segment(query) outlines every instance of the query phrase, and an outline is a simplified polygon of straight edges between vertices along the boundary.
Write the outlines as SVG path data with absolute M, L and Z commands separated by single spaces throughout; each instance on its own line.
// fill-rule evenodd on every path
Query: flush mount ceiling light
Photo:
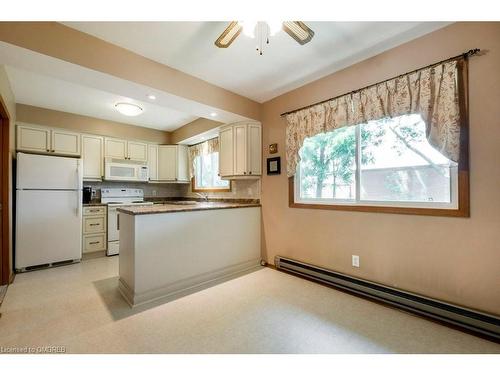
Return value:
M 211 117 L 216 117 L 217 115 L 217 113 L 213 112 L 211 113 L 210 114 Z
M 136 116 L 142 113 L 143 109 L 139 106 L 131 103 L 120 102 L 115 104 L 115 109 L 116 107 L 117 111 L 126 116 Z
M 152 100 L 156 100 L 156 96 L 152 94 L 148 94 L 150 95 L 147 95 L 148 99 Z
M 259 54 L 262 55 L 264 46 L 268 44 L 271 37 L 281 30 L 283 30 L 302 46 L 307 43 L 314 37 L 314 32 L 306 25 L 301 21 L 270 22 L 260 21 L 256 22 L 252 21 L 232 21 L 215 42 L 215 45 L 220 48 L 228 48 L 236 38 L 242 33 L 247 36 L 253 38 L 257 37 L 257 45 L 256 49 Z

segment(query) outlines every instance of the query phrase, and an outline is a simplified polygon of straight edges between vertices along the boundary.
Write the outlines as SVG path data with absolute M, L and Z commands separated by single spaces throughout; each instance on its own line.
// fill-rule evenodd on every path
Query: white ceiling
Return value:
M 58 79 L 45 75 L 38 74 L 24 70 L 7 66 L 6 71 L 17 103 L 26 104 L 65 112 L 76 113 L 87 116 L 119 122 L 125 122 L 132 125 L 141 126 L 167 131 L 171 131 L 196 119 L 198 117 L 146 102 L 132 100 L 128 97 L 111 93 Z M 114 107 L 117 102 L 131 102 L 140 106 L 143 110 L 141 115 L 134 117 L 127 117 L 119 113 Z
M 241 34 L 228 49 L 215 48 L 214 41 L 227 26 L 228 22 L 67 22 L 66 25 L 90 34 L 154 60 L 259 102 L 263 102 L 305 84 L 449 24 L 444 22 L 305 22 L 316 34 L 311 42 L 303 46 L 298 44 L 283 31 L 274 36 L 260 57 L 255 50 L 255 40 Z
M 167 131 L 172 131 L 200 117 L 212 119 L 225 123 L 245 120 L 245 117 L 183 98 L 139 84 L 86 68 L 6 43 L 0 41 L 0 65 L 4 65 L 17 103 L 30 105 L 88 116 Z M 134 117 L 125 116 L 115 111 L 114 104 L 122 101 L 134 103 L 145 109 L 141 115 Z M 156 100 L 152 101 L 147 98 L 147 94 L 155 94 Z M 213 112 L 218 113 L 216 118 L 209 116 Z

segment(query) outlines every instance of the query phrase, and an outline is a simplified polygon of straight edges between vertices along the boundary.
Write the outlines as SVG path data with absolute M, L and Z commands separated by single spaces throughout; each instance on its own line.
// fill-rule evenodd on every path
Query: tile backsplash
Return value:
M 161 183 L 118 182 L 108 181 L 98 182 L 84 181 L 83 186 L 91 186 L 96 193 L 92 198 L 100 199 L 100 189 L 111 188 L 138 188 L 143 189 L 145 197 L 200 197 L 191 191 L 191 184 Z M 208 193 L 208 197 L 219 198 L 250 199 L 260 199 L 261 188 L 260 179 L 256 180 L 234 180 L 232 183 L 232 192 Z
M 232 180 L 232 192 L 211 192 L 207 193 L 209 197 L 218 198 L 250 199 L 260 199 L 261 191 L 261 184 L 260 179 L 250 179 L 246 180 Z M 184 192 L 182 196 L 191 197 L 199 197 L 197 194 L 191 191 L 191 185 L 183 186 Z
M 93 198 L 100 199 L 100 190 L 108 188 L 130 188 L 143 189 L 145 197 L 177 197 L 184 196 L 184 192 L 188 184 L 163 184 L 151 183 L 129 182 L 114 182 L 110 181 L 96 182 L 84 181 L 83 186 L 90 186 L 97 192 Z

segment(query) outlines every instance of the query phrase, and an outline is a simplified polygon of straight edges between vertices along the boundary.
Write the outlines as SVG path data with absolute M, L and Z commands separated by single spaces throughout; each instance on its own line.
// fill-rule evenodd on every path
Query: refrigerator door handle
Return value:
M 81 175 L 81 160 L 79 159 L 77 159 L 76 176 L 76 183 L 77 189 L 81 190 L 82 188 L 81 184 L 82 180 Z
M 80 216 L 80 207 L 81 201 L 80 194 L 80 190 L 76 190 L 76 198 L 77 196 L 76 203 L 76 208 L 75 210 L 76 216 Z

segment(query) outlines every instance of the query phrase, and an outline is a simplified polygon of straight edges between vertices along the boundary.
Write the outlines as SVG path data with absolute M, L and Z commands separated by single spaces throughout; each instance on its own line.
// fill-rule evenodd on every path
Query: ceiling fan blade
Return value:
M 303 45 L 309 42 L 314 37 L 314 32 L 306 25 L 300 21 L 284 21 L 283 24 L 283 30 L 287 33 L 300 44 Z
M 231 44 L 241 32 L 242 30 L 242 26 L 236 21 L 232 21 L 229 25 L 224 31 L 218 38 L 215 42 L 215 45 L 220 48 L 226 48 L 230 46 Z

